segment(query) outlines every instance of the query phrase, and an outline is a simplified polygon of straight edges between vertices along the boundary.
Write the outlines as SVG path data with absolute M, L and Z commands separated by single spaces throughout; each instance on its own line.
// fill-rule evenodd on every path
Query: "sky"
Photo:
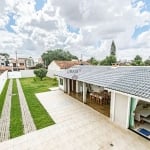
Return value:
M 112 41 L 114 39 L 116 47 L 118 60 L 132 60 L 137 54 L 142 56 L 146 60 L 150 55 L 150 0 L 107 0 L 103 1 L 97 0 L 30 0 L 0 0 L 0 52 L 8 53 L 13 58 L 15 55 L 16 50 L 19 57 L 32 57 L 36 58 L 42 56 L 40 55 L 48 50 L 52 50 L 60 48 L 70 52 L 80 58 L 87 59 L 91 57 L 94 57 L 99 60 L 103 59 L 109 54 Z

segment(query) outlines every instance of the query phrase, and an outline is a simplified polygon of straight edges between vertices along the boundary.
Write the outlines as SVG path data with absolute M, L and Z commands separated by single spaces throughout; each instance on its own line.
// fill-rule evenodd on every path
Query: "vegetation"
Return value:
M 64 51 L 61 49 L 58 49 L 54 50 L 49 50 L 45 53 L 43 53 L 41 57 L 42 57 L 42 61 L 43 60 L 45 65 L 47 66 L 54 60 L 66 60 L 79 59 L 77 57 L 73 55 L 68 51 Z
M 36 64 L 35 68 L 37 69 L 42 68 L 44 68 L 44 65 L 41 63 L 37 63 L 39 64 Z
M 117 62 L 116 53 L 116 47 L 114 41 L 112 41 L 110 52 L 110 55 L 109 56 L 105 56 L 107 57 L 101 61 L 100 60 L 100 65 L 112 65 L 112 64 Z
M 140 55 L 136 55 L 134 59 L 131 64 L 131 65 L 136 66 L 140 66 L 144 65 L 143 60 L 142 62 L 142 57 Z
M 114 41 L 112 41 L 110 53 L 110 55 L 115 56 L 116 54 L 116 47 Z
M 91 64 L 94 65 L 98 65 L 99 62 L 93 57 L 92 57 L 87 61 Z
M 150 59 L 148 59 L 144 61 L 144 65 L 146 66 L 150 66 Z
M 5 99 L 8 87 L 9 81 L 10 80 L 7 80 L 1 94 L 0 95 L 0 117 L 2 112 L 2 111 Z
M 113 55 L 109 55 L 111 56 L 108 56 L 103 60 L 100 62 L 100 65 L 112 65 L 113 63 L 117 63 L 115 62 L 117 61 L 115 56 Z
M 16 85 L 16 80 L 13 80 L 13 85 L 12 96 L 11 105 L 11 109 L 10 124 L 10 138 L 13 138 L 19 136 L 23 134 L 23 129 L 24 131 L 23 127 L 22 118 L 20 104 L 18 93 L 17 84 Z
M 46 78 L 47 70 L 48 69 L 42 68 L 38 69 L 35 69 L 34 72 L 35 75 L 40 78 L 41 81 L 45 76 Z
M 5 58 L 5 62 L 7 67 L 9 63 L 8 59 L 9 57 L 9 54 L 5 53 L 0 53 L 0 55 L 4 56 Z
M 37 77 L 35 81 L 34 78 L 24 78 L 20 79 L 23 89 L 27 102 L 30 111 L 32 116 L 37 129 L 40 129 L 50 125 L 54 124 L 54 122 L 45 109 L 39 101 L 35 95 L 35 93 L 44 92 L 49 90 L 47 89 L 53 86 L 57 86 L 58 84 L 56 80 L 46 77 L 43 81 L 40 81 Z

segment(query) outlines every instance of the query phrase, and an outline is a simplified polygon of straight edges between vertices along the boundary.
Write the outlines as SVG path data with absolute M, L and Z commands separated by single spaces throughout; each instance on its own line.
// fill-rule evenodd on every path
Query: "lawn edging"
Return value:
M 8 78 L 5 84 L 1 94 L 0 95 L 0 118 L 1 116 L 1 115 L 4 103 L 7 91 L 9 82 L 10 80 Z
M 18 93 L 17 84 L 15 79 L 13 79 L 12 97 L 11 102 L 11 108 L 10 123 L 10 138 L 12 138 L 23 135 L 24 134 L 23 130 L 24 132 L 24 128 L 22 118 L 22 114 L 21 110 L 19 97 Z
M 33 118 L 33 120 L 37 129 L 40 129 L 46 127 L 55 123 L 50 116 L 46 110 L 40 102 L 36 96 L 35 93 L 38 93 L 48 91 L 48 89 L 50 81 L 51 81 L 52 85 L 54 85 L 54 83 L 52 79 L 47 78 L 44 80 L 40 81 L 36 79 L 36 80 L 33 78 L 24 78 L 20 79 L 20 80 L 23 90 L 24 94 L 26 98 L 27 103 L 31 114 Z

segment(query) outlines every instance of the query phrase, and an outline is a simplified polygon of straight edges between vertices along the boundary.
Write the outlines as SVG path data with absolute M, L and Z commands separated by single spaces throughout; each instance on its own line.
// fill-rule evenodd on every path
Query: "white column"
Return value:
M 76 81 L 76 93 L 79 93 L 79 83 L 80 82 Z
M 70 94 L 70 79 L 66 79 L 68 80 L 68 94 Z
M 74 91 L 73 79 L 71 80 L 72 82 L 72 91 Z
M 64 78 L 64 92 L 67 92 L 67 85 L 66 84 L 67 80 L 68 79 Z
M 126 128 L 130 127 L 129 126 L 130 113 L 130 106 L 131 98 L 132 97 L 128 96 L 128 102 L 127 109 L 127 113 L 126 124 Z
M 112 122 L 114 121 L 115 111 L 115 92 L 111 92 L 111 97 L 110 110 L 110 118 Z
M 83 83 L 83 103 L 84 103 L 88 102 L 86 100 L 87 90 L 86 83 Z

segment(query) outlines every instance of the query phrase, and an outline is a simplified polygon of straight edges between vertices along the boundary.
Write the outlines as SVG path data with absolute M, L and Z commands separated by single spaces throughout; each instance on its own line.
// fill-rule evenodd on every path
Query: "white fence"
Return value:
M 34 70 L 22 70 L 18 71 L 8 72 L 8 78 L 24 78 L 31 77 L 35 77 L 34 72 Z
M 7 72 L 6 70 L 5 72 L 0 75 L 0 95 L 3 89 L 7 79 L 8 79 Z

